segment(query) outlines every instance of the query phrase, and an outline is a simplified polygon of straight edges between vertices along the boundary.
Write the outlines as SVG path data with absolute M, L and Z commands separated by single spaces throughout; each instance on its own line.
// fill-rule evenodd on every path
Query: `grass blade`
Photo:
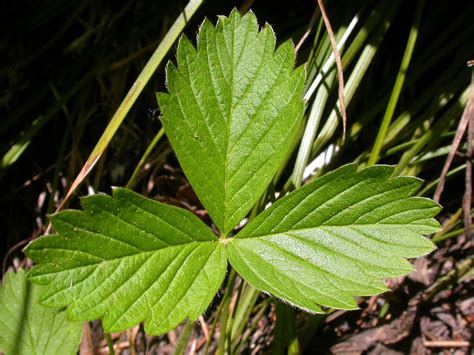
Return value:
M 62 209 L 64 205 L 84 179 L 88 175 L 107 147 L 129 111 L 135 102 L 157 68 L 160 65 L 167 53 L 183 30 L 185 26 L 203 2 L 202 0 L 190 0 L 186 7 L 176 20 L 139 75 L 115 113 L 87 160 L 83 167 L 71 186 L 64 200 L 58 208 L 58 210 Z
M 389 128 L 405 79 L 407 70 L 410 63 L 418 35 L 424 4 L 424 0 L 419 0 L 416 7 L 414 21 L 411 29 L 402 61 L 392 93 L 386 110 L 370 157 L 368 163 L 369 166 L 374 164 L 378 161 L 381 149 Z

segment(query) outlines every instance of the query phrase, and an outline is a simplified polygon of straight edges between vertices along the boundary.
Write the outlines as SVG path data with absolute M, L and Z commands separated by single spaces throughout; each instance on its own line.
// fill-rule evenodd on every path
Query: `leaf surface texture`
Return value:
M 44 287 L 31 284 L 27 281 L 26 272 L 21 269 L 15 273 L 11 271 L 7 272 L 3 279 L 3 283 L 0 287 L 0 350 L 7 355 L 54 354 L 76 354 L 82 331 L 82 323 L 68 321 L 65 312 L 38 304 L 39 297 Z
M 181 38 L 177 53 L 177 68 L 171 61 L 167 67 L 167 85 L 169 93 L 158 93 L 158 100 L 166 133 L 185 173 L 197 194 L 220 231 L 225 234 L 232 230 L 245 216 L 264 192 L 285 157 L 300 124 L 304 107 L 302 97 L 304 78 L 304 67 L 294 70 L 294 46 L 288 41 L 275 50 L 275 35 L 268 24 L 259 31 L 256 16 L 252 12 L 241 17 L 235 9 L 229 17 L 220 17 L 215 28 L 207 19 L 200 28 L 196 49 L 185 36 Z
M 257 217 L 234 238 L 229 239 L 227 246 L 229 260 L 240 275 L 256 288 L 272 294 L 294 305 L 311 312 L 322 312 L 322 306 L 343 309 L 356 309 L 357 305 L 353 296 L 373 295 L 387 290 L 382 279 L 400 276 L 412 271 L 412 266 L 406 259 L 426 254 L 434 249 L 433 243 L 421 235 L 433 233 L 439 230 L 439 224 L 433 217 L 440 209 L 439 205 L 428 199 L 411 197 L 421 184 L 419 179 L 411 177 L 390 178 L 394 168 L 387 166 L 375 166 L 358 171 L 353 163 L 342 167 L 287 195 Z
M 72 319 L 89 320 L 102 318 L 106 331 L 120 331 L 135 325 L 144 320 L 147 334 L 162 334 L 172 329 L 185 319 L 196 320 L 206 309 L 224 278 L 227 263 L 224 249 L 210 229 L 191 212 L 151 200 L 126 189 L 116 188 L 112 197 L 105 195 L 94 195 L 82 199 L 83 211 L 65 211 L 51 217 L 52 223 L 58 234 L 44 237 L 30 244 L 24 252 L 39 264 L 28 274 L 34 282 L 49 285 L 41 300 L 44 304 L 59 307 L 68 306 L 68 313 Z
M 113 196 L 95 195 L 82 199 L 83 211 L 65 211 L 50 217 L 57 234 L 32 242 L 26 249 L 26 254 L 39 264 L 30 272 L 30 280 L 48 286 L 40 299 L 45 305 L 67 308 L 70 319 L 89 320 L 102 318 L 106 331 L 120 331 L 144 321 L 147 334 L 162 334 L 174 328 L 185 319 L 195 320 L 205 311 L 224 279 L 228 260 L 241 276 L 257 289 L 270 293 L 291 304 L 311 312 L 323 312 L 326 307 L 345 309 L 358 308 L 353 297 L 377 294 L 386 290 L 383 280 L 409 273 L 413 266 L 406 260 L 433 251 L 434 244 L 423 236 L 435 232 L 440 228 L 434 217 L 440 208 L 434 201 L 413 196 L 422 182 L 412 177 L 392 177 L 394 168 L 380 165 L 358 171 L 356 165 L 346 165 L 285 196 L 255 218 L 233 238 L 229 234 L 261 197 L 288 154 L 300 127 L 304 108 L 302 93 L 305 73 L 302 67 L 294 69 L 294 47 L 289 41 L 275 48 L 275 36 L 268 24 L 260 30 L 253 12 L 242 16 L 234 10 L 229 17 L 220 17 L 215 27 L 207 20 L 201 25 L 196 48 L 183 36 L 178 46 L 176 65 L 170 62 L 167 67 L 167 93 L 158 93 L 158 100 L 166 133 L 188 179 L 222 235 L 219 240 L 202 221 L 190 212 L 145 198 L 127 189 L 114 189 Z

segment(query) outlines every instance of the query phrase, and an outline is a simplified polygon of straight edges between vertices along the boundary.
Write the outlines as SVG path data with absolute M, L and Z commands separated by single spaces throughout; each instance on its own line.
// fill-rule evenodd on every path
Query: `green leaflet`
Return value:
M 68 314 L 72 319 L 89 320 L 103 317 L 103 323 L 106 331 L 121 331 L 145 320 L 146 331 L 151 334 L 161 334 L 174 328 L 187 317 L 195 321 L 206 309 L 224 278 L 227 264 L 223 247 L 209 228 L 190 212 L 145 198 L 129 190 L 116 188 L 112 197 L 104 195 L 95 195 L 82 199 L 83 211 L 65 211 L 51 217 L 51 222 L 59 235 L 43 237 L 27 246 L 25 253 L 39 264 L 28 275 L 33 282 L 49 285 L 41 298 L 42 304 L 59 307 L 68 306 Z
M 30 284 L 27 280 L 25 271 L 21 269 L 16 273 L 10 271 L 6 273 L 3 279 L 3 284 L 0 288 L 0 350 L 8 355 L 51 354 L 76 354 L 76 350 L 79 343 L 82 331 L 82 323 L 67 321 L 65 312 L 42 306 L 38 302 L 38 298 L 44 287 Z
M 439 224 L 432 217 L 438 213 L 440 206 L 431 200 L 410 196 L 419 188 L 421 180 L 410 177 L 391 178 L 394 168 L 386 166 L 375 166 L 357 172 L 355 164 L 345 166 L 284 197 L 257 217 L 236 236 L 227 242 L 228 259 L 241 276 L 256 288 L 270 293 L 296 306 L 312 312 L 322 312 L 321 306 L 345 309 L 358 308 L 352 296 L 371 295 L 386 291 L 382 278 L 401 276 L 411 271 L 413 266 L 405 259 L 427 254 L 434 249 L 433 243 L 421 235 L 439 231 Z
M 177 53 L 178 69 L 171 61 L 167 67 L 167 83 L 169 94 L 159 93 L 158 100 L 162 113 L 162 121 L 167 135 L 183 169 L 194 189 L 220 231 L 225 234 L 232 230 L 245 216 L 264 192 L 279 167 L 295 135 L 303 114 L 302 90 L 304 81 L 304 67 L 293 70 L 295 53 L 291 42 L 285 42 L 275 51 L 275 37 L 271 27 L 267 25 L 259 32 L 256 17 L 250 12 L 242 17 L 235 9 L 228 18 L 220 17 L 215 29 L 207 19 L 201 26 L 196 50 L 186 37 L 181 38 Z

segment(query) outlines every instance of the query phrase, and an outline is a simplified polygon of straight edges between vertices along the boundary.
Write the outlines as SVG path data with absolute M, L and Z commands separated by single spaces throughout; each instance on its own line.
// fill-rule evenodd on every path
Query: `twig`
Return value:
M 136 355 L 135 348 L 134 339 L 135 337 L 133 329 L 129 329 L 128 331 L 127 329 L 127 335 L 129 347 L 130 355 Z
M 160 41 L 156 40 L 151 43 L 143 48 L 128 56 L 110 64 L 105 68 L 101 74 L 104 74 L 108 72 L 116 70 L 132 62 L 156 48 Z
M 80 346 L 79 350 L 79 354 L 82 355 L 88 355 L 95 354 L 95 351 L 93 342 L 92 338 L 90 325 L 88 322 L 84 322 L 83 325 L 82 329 L 83 329 Z
M 445 181 L 448 172 L 461 141 L 468 126 L 470 120 L 474 115 L 474 73 L 471 79 L 471 90 L 469 99 L 463 113 L 454 138 L 452 143 L 451 148 L 445 163 L 442 170 L 436 190 L 434 194 L 433 198 L 436 202 L 440 202 L 441 195 L 444 189 Z M 468 150 L 471 145 L 471 156 L 472 154 L 472 146 L 468 140 Z M 467 172 L 467 166 L 466 168 L 466 174 Z M 467 160 L 470 162 L 470 159 Z
M 465 234 L 469 241 L 471 241 L 473 236 L 472 227 L 472 219 L 471 215 L 472 201 L 472 168 L 473 148 L 472 141 L 474 138 L 474 72 L 472 73 L 471 88 L 471 92 L 470 99 L 468 103 L 469 109 L 468 117 L 467 134 L 467 152 L 465 182 L 465 189 L 463 201 L 464 219 Z
M 193 339 L 190 346 L 189 355 L 194 355 L 196 352 L 197 343 L 197 339 Z
M 457 263 L 455 268 L 442 277 L 438 278 L 436 282 L 432 285 L 420 295 L 420 302 L 424 303 L 430 300 L 440 292 L 449 286 L 453 284 L 458 281 L 461 277 L 471 270 L 474 265 L 474 255 L 469 257 L 464 260 Z
M 422 344 L 426 347 L 433 347 L 452 348 L 469 347 L 473 345 L 468 341 L 460 340 L 438 340 L 432 341 L 424 340 Z
M 199 319 L 199 323 L 203 332 L 205 340 L 206 338 L 206 341 L 209 337 L 209 332 L 207 324 L 203 316 L 200 316 Z
M 345 102 L 344 93 L 344 84 L 343 71 L 342 64 L 335 37 L 329 20 L 326 13 L 322 0 L 318 0 L 318 4 L 328 33 L 333 53 L 335 57 L 338 74 L 338 80 L 339 86 L 338 88 L 339 104 L 343 122 L 343 137 L 345 137 L 346 131 L 346 125 L 347 119 Z
M 2 268 L 2 274 L 3 276 L 6 272 L 8 259 L 13 252 L 20 247 L 21 247 L 26 244 L 35 239 L 36 239 L 37 235 L 33 235 L 33 236 L 27 239 L 21 241 L 17 243 L 10 248 L 5 255 L 3 259 Z
M 301 47 L 311 32 L 315 24 L 319 10 L 320 9 L 316 8 L 308 25 L 303 35 L 299 41 L 295 48 L 295 52 L 298 52 Z
M 251 7 L 255 1 L 256 0 L 246 0 L 241 6 L 239 9 L 239 12 L 242 14 L 244 14 L 249 11 Z
M 126 348 L 131 349 L 129 341 L 125 341 L 118 343 L 114 346 L 114 350 L 116 347 L 117 353 L 121 354 L 120 353 L 121 351 Z M 108 346 L 104 346 L 106 347 L 102 347 L 98 352 L 98 354 L 102 355 L 102 354 L 106 355 L 110 355 Z M 83 354 L 86 355 L 91 355 L 91 353 L 87 353 L 89 354 Z M 93 354 L 97 354 L 97 351 L 96 353 Z

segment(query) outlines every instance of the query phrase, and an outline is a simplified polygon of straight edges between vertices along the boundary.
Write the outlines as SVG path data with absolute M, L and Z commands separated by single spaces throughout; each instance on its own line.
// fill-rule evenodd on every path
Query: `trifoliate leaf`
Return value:
M 95 195 L 82 199 L 83 211 L 65 211 L 51 217 L 51 221 L 58 234 L 44 237 L 31 243 L 24 252 L 39 264 L 29 274 L 31 281 L 49 285 L 41 300 L 46 305 L 61 307 L 68 306 L 68 314 L 72 319 L 85 320 L 103 318 L 103 325 L 107 331 L 119 331 L 135 325 L 144 320 L 147 334 L 161 334 L 174 328 L 187 317 L 194 321 L 205 311 L 218 289 L 225 275 L 227 263 L 223 246 L 207 226 L 190 212 L 146 198 L 126 189 L 116 188 L 112 197 L 105 195 Z
M 6 273 L 3 279 L 3 284 L 0 288 L 0 348 L 6 355 L 55 354 L 76 354 L 82 331 L 82 323 L 68 321 L 65 313 L 58 310 L 40 305 L 38 299 L 44 287 L 31 284 L 27 281 L 26 274 L 21 268 L 17 273 L 10 271 Z
M 268 292 L 298 307 L 313 312 L 322 312 L 321 306 L 343 309 L 357 309 L 353 296 L 373 295 L 387 290 L 381 279 L 406 274 L 412 270 L 412 266 L 406 259 L 426 254 L 434 249 L 433 243 L 421 235 L 439 231 L 439 224 L 432 218 L 441 208 L 434 202 L 425 198 L 411 197 L 421 184 L 419 179 L 411 177 L 391 177 L 394 168 L 386 166 L 375 166 L 356 172 L 356 165 L 347 165 L 284 197 L 257 217 L 235 237 L 227 240 L 228 257 L 232 265 L 245 280 L 258 289 Z
M 265 190 L 279 167 L 292 142 L 302 118 L 303 110 L 302 90 L 304 79 L 304 68 L 293 69 L 295 56 L 294 46 L 288 41 L 275 50 L 275 36 L 270 26 L 266 24 L 260 32 L 255 15 L 251 12 L 241 16 L 235 9 L 229 17 L 220 17 L 215 28 L 207 19 L 200 28 L 196 49 L 185 36 L 180 39 L 177 54 L 177 67 L 170 62 L 167 67 L 167 85 L 169 94 L 158 93 L 158 101 L 163 115 L 162 120 L 167 135 L 182 167 L 192 186 L 220 231 L 225 234 L 234 228 L 249 211 Z

